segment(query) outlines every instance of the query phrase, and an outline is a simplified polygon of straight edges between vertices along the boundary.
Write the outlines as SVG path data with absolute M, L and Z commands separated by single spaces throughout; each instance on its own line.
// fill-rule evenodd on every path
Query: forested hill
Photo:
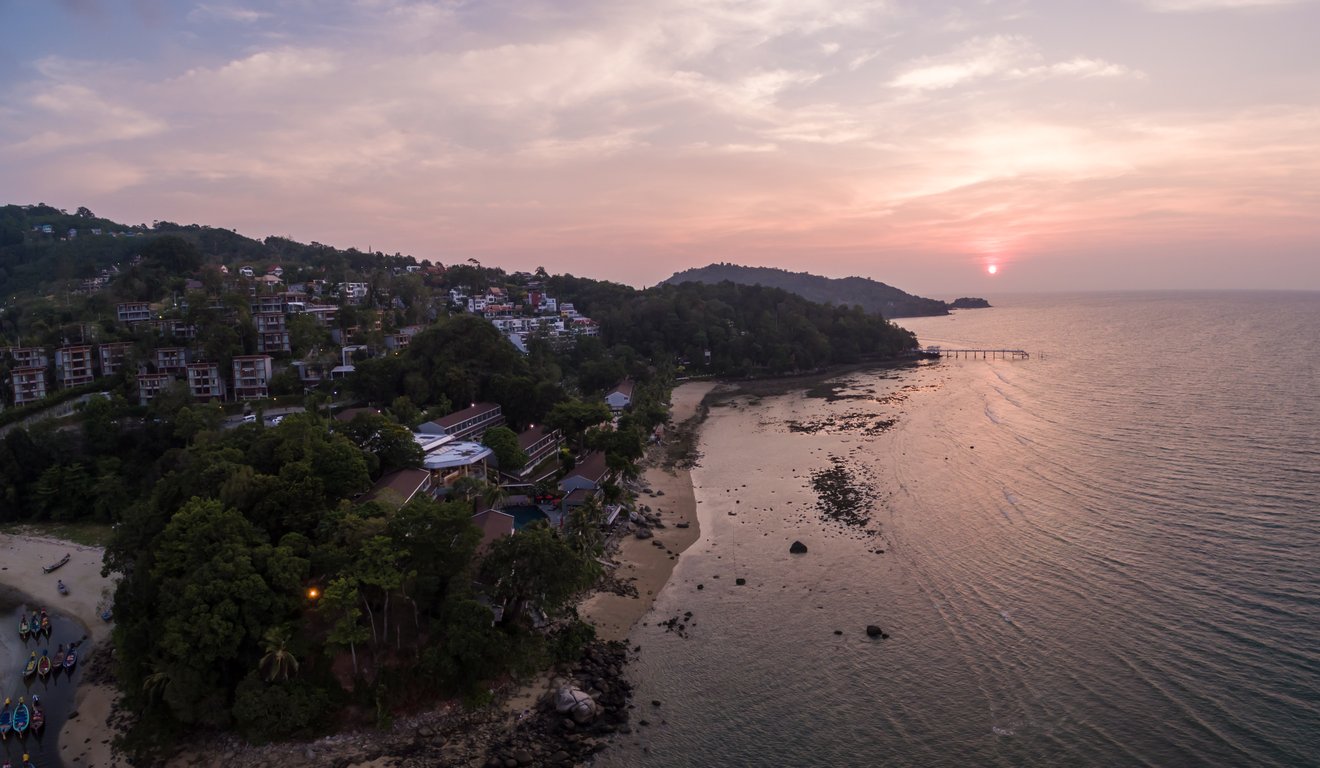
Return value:
M 848 306 L 859 306 L 869 313 L 877 313 L 888 318 L 939 315 L 948 314 L 951 307 L 947 302 L 912 295 L 892 286 L 866 278 L 852 277 L 838 279 L 765 267 L 750 267 L 721 263 L 679 272 L 664 281 L 665 284 L 679 284 L 692 282 L 713 284 L 725 281 L 745 285 L 759 285 L 782 289 L 814 302 Z
M 817 304 L 781 289 L 725 282 L 714 284 L 691 282 L 674 285 L 664 284 L 640 291 L 624 285 L 564 275 L 551 278 L 547 287 L 601 324 L 603 342 L 612 347 L 622 345 L 652 359 L 673 355 L 717 374 L 743 375 L 809 370 L 829 365 L 896 356 L 918 346 L 913 334 L 879 317 L 852 306 Z

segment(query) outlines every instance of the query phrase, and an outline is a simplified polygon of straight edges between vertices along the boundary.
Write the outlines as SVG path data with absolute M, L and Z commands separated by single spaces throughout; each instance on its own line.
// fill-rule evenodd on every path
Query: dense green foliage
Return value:
M 784 373 L 901 354 L 916 347 L 915 335 L 859 308 L 816 304 L 779 289 L 730 283 L 663 285 L 643 291 L 564 275 L 551 280 L 552 288 L 600 322 L 606 344 L 625 345 L 645 358 L 658 359 L 675 356 L 692 366 L 718 374 Z
M 691 282 L 714 284 L 729 282 L 742 285 L 756 285 L 782 289 L 816 303 L 860 307 L 867 312 L 890 318 L 949 314 L 950 305 L 946 302 L 912 295 L 884 283 L 861 277 L 832 278 L 765 267 L 748 267 L 725 263 L 720 263 L 676 273 L 663 282 L 675 285 Z

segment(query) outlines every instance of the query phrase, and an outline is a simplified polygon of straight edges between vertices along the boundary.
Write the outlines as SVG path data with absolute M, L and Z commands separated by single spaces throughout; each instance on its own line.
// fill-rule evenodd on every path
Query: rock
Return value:
M 698 584 L 696 588 L 698 589 L 696 590 L 704 590 L 704 584 Z
M 511 756 L 519 766 L 529 765 L 535 760 L 532 754 L 528 749 L 516 749 Z
M 838 636 L 843 634 L 843 630 L 834 630 L 834 635 Z
M 658 497 L 665 496 L 665 492 L 662 490 L 657 490 L 654 494 Z
M 675 524 L 675 527 L 681 529 L 686 529 L 690 527 L 690 523 L 686 522 L 680 522 Z
M 417 736 L 424 738 L 432 738 L 435 734 L 434 730 L 429 727 L 423 726 L 418 728 L 416 732 Z
M 807 553 L 808 549 L 806 545 L 799 541 L 794 541 L 790 547 L 790 553 L 797 554 L 802 554 Z
M 652 706 L 657 707 L 661 706 L 662 704 L 663 703 L 659 700 L 652 700 L 651 702 Z
M 566 763 L 570 761 L 570 756 L 565 750 L 559 750 L 552 754 L 549 758 L 551 762 L 558 763 Z
M 884 634 L 880 627 L 873 625 L 868 625 L 866 628 L 866 632 L 869 637 L 878 637 Z
M 735 583 L 737 584 L 735 585 L 741 586 L 746 584 L 746 579 L 741 577 L 736 579 Z
M 639 528 L 634 534 L 636 538 L 641 539 L 647 539 L 652 538 L 654 534 L 650 529 L 646 528 Z

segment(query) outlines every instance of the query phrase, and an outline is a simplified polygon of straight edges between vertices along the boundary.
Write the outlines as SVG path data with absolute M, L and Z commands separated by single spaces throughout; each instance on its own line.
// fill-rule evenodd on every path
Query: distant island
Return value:
M 849 306 L 859 306 L 866 312 L 879 314 L 887 318 L 944 315 L 955 309 L 983 308 L 991 306 L 985 299 L 965 297 L 949 302 L 916 296 L 884 283 L 861 277 L 833 278 L 766 267 L 749 267 L 724 263 L 679 272 L 662 282 L 673 285 L 691 282 L 716 284 L 725 281 L 745 285 L 756 285 L 782 289 L 813 302 Z

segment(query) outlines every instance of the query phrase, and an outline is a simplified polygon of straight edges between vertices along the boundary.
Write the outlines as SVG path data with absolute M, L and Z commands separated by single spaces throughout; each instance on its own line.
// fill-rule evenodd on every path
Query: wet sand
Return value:
M 89 638 L 80 648 L 80 667 L 95 647 L 109 642 L 111 625 L 99 618 L 101 607 L 108 603 L 113 593 L 113 581 L 101 575 L 103 550 L 39 536 L 0 534 L 0 582 L 34 605 L 44 605 L 78 622 Z M 74 695 L 72 710 L 78 715 L 68 720 L 58 734 L 60 757 L 64 765 L 82 768 L 100 768 L 113 765 L 109 741 L 114 735 L 106 724 L 116 693 L 112 687 L 82 684 Z M 42 566 L 58 561 L 66 552 L 72 556 L 70 562 L 51 574 L 42 573 Z M 56 588 L 57 580 L 62 580 L 69 589 L 69 596 L 60 596 Z M 0 630 L 17 632 L 16 624 L 11 630 Z
M 637 589 L 637 598 L 598 591 L 580 606 L 581 615 L 596 626 L 598 637 L 603 640 L 626 640 L 631 629 L 650 609 L 656 596 L 670 577 L 681 553 L 698 540 L 700 536 L 691 472 L 685 469 L 668 471 L 656 465 L 657 459 L 650 457 L 652 464 L 643 474 L 644 486 L 655 492 L 654 496 L 643 496 L 638 500 L 659 514 L 666 527 L 655 531 L 655 538 L 663 543 L 664 547 L 655 546 L 652 539 L 642 540 L 629 535 L 621 541 L 615 557 L 619 565 L 613 572 L 618 581 L 631 581 Z M 699 404 L 717 384 L 711 381 L 686 383 L 674 389 L 671 400 L 671 423 L 678 425 L 697 417 Z M 685 529 L 675 527 L 678 522 L 686 522 L 691 526 Z

